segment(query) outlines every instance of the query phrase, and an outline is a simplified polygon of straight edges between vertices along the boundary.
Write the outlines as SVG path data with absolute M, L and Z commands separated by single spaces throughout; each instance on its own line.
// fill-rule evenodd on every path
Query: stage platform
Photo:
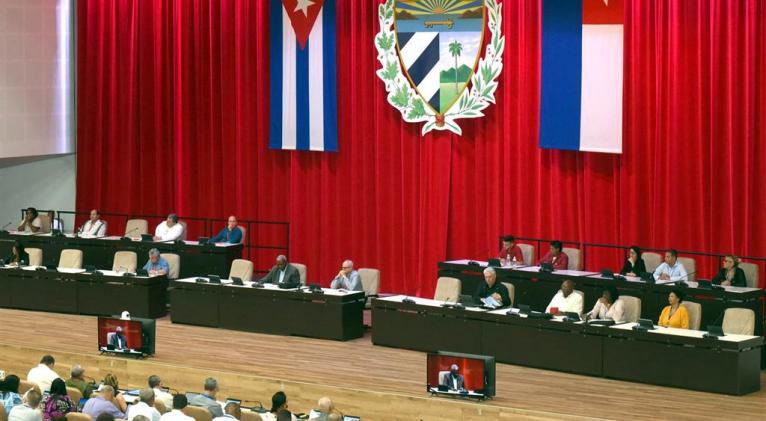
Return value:
M 95 317 L 0 309 L 0 369 L 24 378 L 28 369 L 37 364 L 45 352 L 57 357 L 56 371 L 63 376 L 68 375 L 70 364 L 81 363 L 86 369 L 86 375 L 99 379 L 109 372 L 116 374 L 124 387 L 142 387 L 149 374 L 160 374 L 168 386 L 181 391 L 201 391 L 204 378 L 211 376 L 218 378 L 222 396 L 242 399 L 245 406 L 261 401 L 265 406 L 274 392 L 281 389 L 287 392 L 290 410 L 307 413 L 321 396 L 330 396 L 344 413 L 362 416 L 363 420 L 566 420 L 591 419 L 636 420 L 763 419 L 766 409 L 766 371 L 761 374 L 761 392 L 741 397 L 704 393 L 547 371 L 502 364 L 497 364 L 497 395 L 494 400 L 480 403 L 431 397 L 425 391 L 425 353 L 372 346 L 369 332 L 362 338 L 346 342 L 266 335 L 172 324 L 168 318 L 158 319 L 156 356 L 143 361 L 101 356 L 97 352 Z M 561 349 L 562 359 L 578 358 Z M 291 316 L 274 314 L 275 318 Z

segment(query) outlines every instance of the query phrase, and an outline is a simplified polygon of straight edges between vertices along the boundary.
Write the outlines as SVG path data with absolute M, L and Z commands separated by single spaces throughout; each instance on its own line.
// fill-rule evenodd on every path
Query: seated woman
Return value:
M 619 299 L 619 294 L 615 286 L 609 285 L 603 289 L 601 298 L 599 298 L 590 312 L 586 314 L 586 319 L 612 319 L 617 323 L 621 323 L 625 321 L 624 303 L 623 300 Z
M 674 290 L 669 293 L 669 297 L 668 299 L 669 305 L 664 308 L 660 316 L 658 323 L 660 326 L 676 328 L 689 329 L 689 316 L 687 310 L 681 303 L 683 302 L 684 294 L 679 290 Z
M 123 393 L 119 392 L 119 382 L 117 378 L 114 374 L 108 373 L 103 380 L 103 384 L 110 386 L 114 389 L 115 393 L 113 400 L 114 405 L 122 412 L 125 413 L 127 412 L 128 406 Z
M 646 268 L 645 263 L 642 257 L 642 252 L 638 246 L 631 246 L 629 249 L 628 256 L 624 263 L 623 267 L 620 272 L 620 274 L 628 276 L 634 276 L 639 277 L 646 273 Z
M 65 382 L 61 378 L 57 378 L 51 383 L 50 394 L 43 402 L 43 421 L 49 421 L 61 417 L 65 417 L 67 413 L 76 412 L 77 408 L 67 394 Z
M 9 265 L 20 266 L 22 261 L 25 264 L 29 264 L 29 257 L 27 252 L 26 252 L 22 243 L 17 241 L 13 244 L 11 253 L 8 257 L 5 263 Z
M 5 411 L 5 416 L 9 415 L 13 407 L 23 404 L 22 398 L 18 392 L 20 381 L 19 377 L 15 375 L 7 375 L 3 381 L 0 381 L 0 403 L 2 403 Z
M 733 255 L 727 255 L 724 259 L 723 267 L 713 279 L 712 282 L 717 285 L 728 286 L 747 287 L 744 271 L 739 267 L 740 259 Z

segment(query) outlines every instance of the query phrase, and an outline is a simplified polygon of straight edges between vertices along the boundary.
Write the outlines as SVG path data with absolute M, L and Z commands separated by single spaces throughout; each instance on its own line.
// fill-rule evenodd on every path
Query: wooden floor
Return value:
M 358 340 L 342 342 L 264 335 L 172 324 L 166 317 L 157 322 L 157 354 L 149 361 L 161 364 L 166 371 L 193 369 L 267 378 L 279 383 L 290 381 L 320 387 L 336 387 L 327 392 L 338 402 L 343 402 L 345 391 L 365 391 L 381 399 L 391 395 L 403 399 L 419 411 L 428 411 L 441 406 L 447 408 L 451 403 L 442 399 L 429 398 L 424 391 L 425 357 L 424 353 L 373 346 L 369 334 Z M 622 420 L 691 420 L 721 418 L 733 420 L 766 419 L 766 371 L 761 376 L 762 392 L 742 397 L 736 397 L 660 387 L 498 364 L 497 369 L 497 396 L 493 401 L 484 403 L 459 403 L 465 412 L 506 409 L 515 415 L 501 419 L 572 419 L 582 417 Z M 14 368 L 14 361 L 28 368 L 46 349 L 55 356 L 59 353 L 75 354 L 72 358 L 96 355 L 96 319 L 92 317 L 29 312 L 0 309 L 0 343 L 7 351 L 0 350 L 0 369 Z M 260 396 L 236 396 L 251 401 L 268 401 L 271 395 L 262 390 Z M 489 411 L 484 419 L 497 419 L 495 412 Z M 111 358 L 108 365 L 115 366 L 121 362 Z M 221 384 L 222 393 L 227 395 L 227 384 Z M 313 402 L 319 396 L 310 396 L 304 402 Z M 18 356 L 9 357 L 11 350 L 18 350 Z M 65 365 L 57 370 L 63 375 L 67 369 Z M 469 419 L 457 417 L 444 417 L 444 419 Z M 311 408 L 293 408 L 305 412 Z M 424 419 L 415 414 L 411 419 Z

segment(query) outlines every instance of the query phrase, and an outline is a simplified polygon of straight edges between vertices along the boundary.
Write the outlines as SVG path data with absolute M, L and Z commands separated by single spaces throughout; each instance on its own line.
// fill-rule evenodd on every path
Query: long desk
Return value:
M 603 286 L 615 285 L 620 293 L 641 299 L 641 317 L 657 321 L 662 310 L 666 306 L 669 292 L 678 287 L 672 283 L 647 284 L 638 278 L 629 277 L 625 280 L 605 279 L 600 274 L 593 272 L 564 270 L 547 273 L 540 272 L 538 267 L 528 266 L 516 269 L 506 268 L 496 268 L 498 282 L 513 283 L 515 290 L 514 307 L 519 303 L 530 305 L 533 310 L 544 311 L 551 299 L 559 289 L 563 280 L 569 279 L 575 282 L 576 288 L 585 294 L 584 308 L 589 311 L 601 295 Z M 684 288 L 687 300 L 700 303 L 702 307 L 700 329 L 720 321 L 725 308 L 736 307 L 752 309 L 756 315 L 755 335 L 763 335 L 763 322 L 766 315 L 764 304 L 764 290 L 755 288 L 726 287 L 722 290 L 700 289 L 696 282 L 688 282 L 688 287 Z M 482 272 L 487 262 L 478 262 L 479 266 L 468 265 L 468 260 L 439 262 L 439 276 L 455 277 L 461 280 L 463 294 L 473 294 L 484 278 Z
M 124 241 L 117 237 L 91 238 L 75 237 L 71 234 L 59 237 L 55 237 L 48 234 L 35 235 L 13 232 L 0 234 L 0 258 L 4 258 L 10 254 L 13 242 L 17 240 L 21 242 L 25 248 L 40 248 L 43 252 L 43 265 L 54 265 L 58 263 L 61 250 L 66 249 L 78 249 L 83 251 L 83 266 L 92 265 L 99 269 L 111 269 L 115 252 L 120 251 L 132 251 L 137 253 L 139 266 L 143 266 L 148 258 L 148 251 L 152 248 L 156 248 L 162 253 L 177 253 L 180 257 L 180 277 L 214 274 L 223 277 L 227 277 L 233 260 L 241 257 L 243 244 L 228 244 L 220 243 L 213 245 L 201 245 L 195 241 L 186 241 L 181 244 L 177 244 L 165 242 L 143 242 L 138 239 Z
M 404 296 L 381 298 L 372 301 L 372 316 L 374 323 L 372 338 L 374 344 L 429 352 L 440 351 L 462 352 L 493 356 L 500 362 L 554 370 L 719 393 L 742 395 L 760 390 L 760 373 L 762 336 L 727 335 L 717 340 L 701 337 L 706 332 L 663 328 L 645 332 L 632 331 L 633 323 L 607 327 L 588 324 L 563 322 L 560 318 L 546 320 L 506 314 L 508 309 L 489 311 L 473 308 L 460 309 L 443 307 L 441 301 L 413 298 L 414 303 L 403 303 Z
M 17 268 L 4 267 L 0 269 L 0 307 L 53 312 L 94 315 L 114 315 L 126 310 L 136 317 L 152 318 L 163 317 L 166 313 L 166 295 L 167 281 L 165 277 L 126 277 L 111 271 L 103 271 L 103 275 L 89 274 L 83 270 L 59 269 L 55 271 L 38 270 L 34 267 Z
M 283 290 L 267 283 L 263 288 L 253 288 L 251 282 L 245 282 L 243 286 L 234 286 L 229 279 L 223 279 L 221 284 L 199 283 L 195 277 L 171 281 L 171 322 L 271 334 L 300 336 L 339 340 L 348 340 L 363 337 L 363 312 L 365 300 L 364 292 L 346 292 L 324 288 L 323 293 L 313 293 L 299 289 Z

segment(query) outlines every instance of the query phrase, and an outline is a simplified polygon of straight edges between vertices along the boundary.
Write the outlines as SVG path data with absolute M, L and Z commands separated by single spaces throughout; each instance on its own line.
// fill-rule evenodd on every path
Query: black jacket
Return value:
M 746 278 L 744 272 L 741 268 L 736 268 L 734 276 L 731 281 L 731 286 L 743 287 L 747 287 Z M 726 280 L 727 270 L 723 267 L 713 279 L 712 282 L 717 285 Z
M 641 276 L 642 274 L 646 273 L 646 267 L 643 258 L 639 257 L 636 262 L 634 266 L 629 259 L 625 259 L 624 265 L 620 272 L 620 274 L 624 275 L 628 273 L 633 273 L 637 276 Z

